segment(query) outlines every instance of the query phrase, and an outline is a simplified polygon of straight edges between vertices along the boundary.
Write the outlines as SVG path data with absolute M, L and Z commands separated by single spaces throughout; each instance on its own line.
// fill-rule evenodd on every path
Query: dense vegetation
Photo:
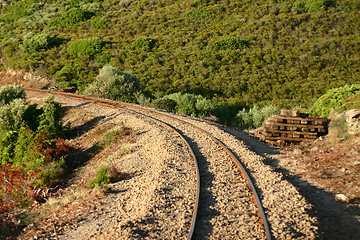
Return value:
M 64 1 L 44 0 L 13 0 L 13 4 L 2 7 L 0 18 L 1 54 L 0 69 L 8 68 L 30 70 L 40 75 L 46 75 L 57 80 L 59 86 L 77 86 L 81 92 L 94 81 L 103 67 L 109 65 L 138 79 L 140 88 L 158 98 L 177 92 L 200 95 L 209 99 L 219 107 L 220 116 L 227 114 L 233 119 L 237 112 L 243 108 L 262 107 L 269 104 L 279 107 L 297 108 L 309 108 L 317 98 L 330 89 L 359 83 L 360 47 L 359 27 L 360 19 L 360 2 L 356 0 L 269 0 L 250 1 L 206 0 L 161 0 L 157 1 L 147 0 L 138 1 L 128 0 L 68 0 Z M 156 102 L 164 104 L 167 99 Z
M 24 100 L 25 96 L 25 92 L 22 88 L 14 86 L 0 88 L 0 177 L 1 181 L 0 186 L 0 212 L 10 210 L 16 206 L 20 206 L 29 202 L 33 196 L 33 189 L 41 187 L 48 187 L 56 183 L 62 176 L 66 164 L 65 159 L 67 148 L 64 140 L 60 138 L 63 133 L 63 127 L 60 120 L 61 114 L 61 109 L 60 104 L 54 101 L 52 96 L 45 100 L 42 108 L 37 108 L 37 104 L 31 105 L 26 104 Z
M 329 90 L 317 100 L 314 104 L 310 109 L 310 113 L 312 113 L 316 115 L 321 116 L 327 117 L 330 114 L 331 110 L 340 111 L 338 110 L 343 110 L 346 104 L 345 100 L 346 101 L 349 101 L 348 98 L 352 97 L 355 94 L 360 91 L 360 85 L 354 85 L 346 85 L 343 87 L 336 88 Z M 350 100 L 353 104 L 357 102 L 350 99 Z

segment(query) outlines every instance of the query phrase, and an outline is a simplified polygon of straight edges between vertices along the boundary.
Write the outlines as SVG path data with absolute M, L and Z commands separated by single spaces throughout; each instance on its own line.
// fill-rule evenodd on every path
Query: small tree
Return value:
M 132 43 L 132 47 L 130 47 L 134 50 L 140 50 L 147 51 L 151 51 L 155 44 L 155 40 L 152 39 L 147 37 L 141 36 L 140 36 Z
M 316 115 L 325 117 L 329 115 L 330 111 L 339 107 L 342 105 L 344 100 L 349 97 L 360 91 L 360 85 L 352 84 L 354 85 L 346 85 L 343 87 L 331 89 L 329 90 L 317 100 L 316 101 L 310 109 L 309 112 Z
M 240 126 L 244 128 L 257 128 L 261 126 L 265 120 L 269 118 L 272 114 L 276 114 L 280 113 L 280 109 L 278 107 L 271 105 L 269 105 L 262 108 L 257 107 L 259 106 L 254 106 L 254 107 L 248 110 L 244 109 L 240 110 L 236 116 L 237 120 L 238 121 Z
M 112 99 L 127 102 L 136 102 L 136 97 L 140 89 L 139 80 L 134 76 L 128 73 L 121 72 L 120 70 L 110 65 L 105 65 L 100 71 L 94 82 L 85 90 L 85 94 L 99 97 Z
M 79 8 L 73 8 L 69 10 L 65 13 L 65 14 L 61 16 L 57 24 L 58 25 L 61 27 L 68 27 L 76 24 L 91 18 L 93 15 L 94 14 L 90 12 Z
M 50 35 L 46 34 L 38 34 L 28 37 L 25 38 L 22 45 L 23 50 L 28 53 L 32 53 L 40 50 L 41 49 L 45 49 L 50 48 L 53 44 L 53 39 Z
M 194 116 L 203 117 L 209 115 L 209 114 L 214 112 L 216 108 L 215 104 L 212 103 L 211 100 L 207 99 L 200 95 L 198 95 L 186 93 L 184 94 L 179 92 L 177 93 L 173 93 L 162 98 L 164 99 L 168 99 L 173 100 L 176 104 L 172 107 L 175 107 L 175 111 L 178 113 L 183 114 Z
M 24 89 L 18 86 L 14 85 L 11 86 L 3 87 L 0 88 L 0 105 L 4 105 L 9 103 L 15 99 L 21 98 L 19 99 L 25 99 L 25 93 Z
M 101 52 L 102 46 L 102 41 L 100 38 L 96 37 L 92 37 L 90 38 L 81 39 L 71 42 L 69 45 L 67 49 L 67 53 L 72 57 L 77 58 L 75 57 L 79 57 L 82 55 L 94 56 L 95 54 Z
M 43 112 L 39 117 L 40 121 L 39 124 L 38 131 L 41 131 L 45 133 L 47 138 L 50 139 L 55 138 L 59 136 L 62 130 L 61 113 L 61 106 L 58 102 L 54 101 L 54 96 L 52 95 L 43 102 L 45 103 L 42 108 Z
M 11 131 L 20 129 L 25 123 L 23 119 L 24 114 L 26 110 L 25 101 L 22 99 L 16 99 L 14 100 L 8 104 L 4 105 L 0 107 L 0 130 L 5 131 Z
M 336 5 L 336 0 L 307 0 L 305 4 L 305 6 L 308 12 L 310 13 L 318 11 L 320 8 L 324 8 L 326 10 L 330 7 L 335 7 Z
M 229 50 L 243 49 L 249 46 L 249 42 L 236 37 L 228 37 L 216 41 L 214 44 L 214 49 L 217 50 L 226 50 L 231 49 Z

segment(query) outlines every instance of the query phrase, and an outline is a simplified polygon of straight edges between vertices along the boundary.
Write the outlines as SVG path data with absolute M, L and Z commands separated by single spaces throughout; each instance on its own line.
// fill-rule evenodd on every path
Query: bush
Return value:
M 64 140 L 58 138 L 61 134 L 62 128 L 62 124 L 60 120 L 61 110 L 60 104 L 52 100 L 53 96 L 45 100 L 42 108 L 38 110 L 36 105 L 26 106 L 24 99 L 24 89 L 13 86 L 11 87 L 5 87 L 0 89 L 2 103 L 6 103 L 0 105 L 0 180 L 0 211 L 7 211 L 31 201 L 33 188 L 50 186 L 59 180 L 64 173 L 65 159 L 66 153 L 68 148 Z
M 269 118 L 272 114 L 279 114 L 281 110 L 277 107 L 272 105 L 269 105 L 262 108 L 260 108 L 256 106 L 248 110 L 244 109 L 241 110 L 236 116 L 237 120 L 242 128 L 257 128 L 261 126 L 262 126 L 263 122 Z
M 342 106 L 343 104 L 342 102 L 347 98 L 348 98 L 356 93 L 360 90 L 360 86 L 355 84 L 351 85 L 346 85 L 343 87 L 333 89 L 329 90 L 316 101 L 310 109 L 309 112 L 316 115 L 321 116 L 327 117 L 332 109 L 336 109 Z
M 140 90 L 139 80 L 134 76 L 130 74 L 122 72 L 118 69 L 113 67 L 110 65 L 105 65 L 100 71 L 94 82 L 85 89 L 84 93 L 89 95 L 98 97 L 105 98 L 127 102 L 136 102 L 136 97 Z
M 228 37 L 216 41 L 214 44 L 214 49 L 217 50 L 230 50 L 243 49 L 249 46 L 249 42 L 236 37 Z
M 95 18 L 91 20 L 91 27 L 98 29 L 105 29 L 108 25 L 109 21 L 108 20 L 104 18 L 98 17 L 99 18 Z
M 34 179 L 35 172 L 26 173 L 22 168 L 13 169 L 10 164 L 4 164 L 0 166 L 0 212 L 5 212 L 13 209 L 19 206 L 25 205 L 29 202 L 33 195 L 32 186 Z
M 26 37 L 23 42 L 22 47 L 25 52 L 30 53 L 36 52 L 40 50 L 41 49 L 45 49 L 49 48 L 53 45 L 54 41 L 54 40 L 50 35 L 46 34 L 37 34 L 35 35 Z
M 151 104 L 151 98 L 149 93 L 147 92 L 138 92 L 137 97 L 136 95 L 136 99 L 137 103 L 143 106 L 150 106 Z
M 75 57 L 79 57 L 82 55 L 94 56 L 95 54 L 101 52 L 102 46 L 102 41 L 100 38 L 96 37 L 92 37 L 90 38 L 81 39 L 71 42 L 69 45 L 67 49 L 67 53 L 72 57 L 77 58 Z
M 7 131 L 14 131 L 18 130 L 25 125 L 24 118 L 24 116 L 26 109 L 25 101 L 22 99 L 16 99 L 14 100 L 8 104 L 4 105 L 0 107 L 0 131 L 6 132 Z
M 317 12 L 319 9 L 323 8 L 326 10 L 330 7 L 335 7 L 336 5 L 336 0 L 307 0 L 305 1 L 296 1 L 293 6 L 293 9 L 300 13 L 306 12 L 311 13 Z
M 21 98 L 19 99 L 25 99 L 25 93 L 24 89 L 15 85 L 12 86 L 5 87 L 1 87 L 0 90 L 0 105 L 4 105 L 9 103 L 15 99 Z
M 215 18 L 215 14 L 212 12 L 201 10 L 196 9 L 192 10 L 189 14 L 189 16 L 197 19 L 209 19 L 211 20 Z
M 72 65 L 68 64 L 67 64 L 58 71 L 55 74 L 56 79 L 60 81 L 67 81 L 73 79 L 76 75 L 76 71 Z
M 305 6 L 307 11 L 310 13 L 318 11 L 320 8 L 324 8 L 326 10 L 330 7 L 335 7 L 336 5 L 336 0 L 307 0 Z
M 39 117 L 39 125 L 38 129 L 39 133 L 41 131 L 45 133 L 48 139 L 52 139 L 60 136 L 60 135 L 62 131 L 61 112 L 61 106 L 58 102 L 54 101 L 54 96 L 52 95 L 44 101 L 44 104 L 42 108 L 43 112 Z
M 97 172 L 96 177 L 90 180 L 89 185 L 90 188 L 95 188 L 93 187 L 101 188 L 105 185 L 109 183 L 110 183 L 110 179 L 109 175 L 110 169 L 107 167 L 100 167 Z
M 298 13 L 302 13 L 307 12 L 306 2 L 304 1 L 296 1 L 293 6 L 292 9 L 296 11 Z
M 342 107 L 339 108 L 339 111 L 344 111 L 350 109 L 360 109 L 360 91 L 350 97 L 346 99 L 342 102 Z
M 69 10 L 65 13 L 65 14 L 61 16 L 55 25 L 57 25 L 64 28 L 74 25 L 91 18 L 93 15 L 94 14 L 90 12 L 79 8 L 73 8 Z
M 155 40 L 152 39 L 147 37 L 141 36 L 140 36 L 133 42 L 131 48 L 134 50 L 140 50 L 147 51 L 151 51 L 155 44 Z
M 159 99 L 157 99 L 152 102 L 153 107 L 167 111 L 171 112 L 175 112 L 177 104 L 173 99 L 161 98 Z
M 176 93 L 165 96 L 163 99 L 168 99 L 172 100 L 176 103 L 175 110 L 177 113 L 182 114 L 194 116 L 203 117 L 208 115 L 214 112 L 216 108 L 215 104 L 212 103 L 211 100 L 205 98 L 200 95 L 197 95 L 185 93 L 186 94 L 179 93 Z

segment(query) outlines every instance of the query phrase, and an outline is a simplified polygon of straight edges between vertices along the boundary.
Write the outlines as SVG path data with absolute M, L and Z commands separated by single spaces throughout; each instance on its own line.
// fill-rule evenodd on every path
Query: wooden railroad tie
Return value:
M 298 142 L 315 139 L 327 133 L 328 118 L 316 118 L 309 114 L 300 113 L 299 111 L 295 110 L 281 110 L 281 115 L 272 115 L 268 120 L 264 122 L 263 126 L 264 130 L 263 132 L 264 140 L 270 142 L 279 141 L 294 142 Z

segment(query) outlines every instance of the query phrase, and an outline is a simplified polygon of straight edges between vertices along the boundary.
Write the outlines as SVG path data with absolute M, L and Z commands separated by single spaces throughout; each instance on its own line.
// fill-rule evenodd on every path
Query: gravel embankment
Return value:
M 249 150 L 245 144 L 234 136 L 224 131 L 217 127 L 204 122 L 178 116 L 179 118 L 201 128 L 214 136 L 225 144 L 243 163 L 248 170 L 258 190 L 270 224 L 273 237 L 276 239 L 315 239 L 317 235 L 316 218 L 312 217 L 308 214 L 312 207 L 302 196 L 294 186 L 287 181 L 283 179 L 281 174 L 276 172 L 270 167 L 263 163 L 264 158 Z M 207 160 L 209 165 L 218 163 L 221 167 L 227 164 L 218 160 L 222 157 L 219 157 L 212 160 L 210 156 Z M 227 204 L 227 200 L 220 200 L 215 197 L 214 201 L 219 201 L 218 205 Z M 214 217 L 210 222 L 223 225 L 222 219 L 220 222 Z M 212 233 L 216 233 L 215 227 L 211 225 Z M 219 177 L 219 170 L 215 168 L 214 171 Z M 233 230 L 237 231 L 240 229 L 238 224 Z M 222 182 L 221 176 L 218 182 Z M 218 183 L 211 183 L 216 186 Z M 240 219 L 237 216 L 236 220 Z M 230 188 L 228 185 L 226 188 Z
M 92 104 L 85 104 L 81 101 L 57 97 L 54 99 L 58 101 L 64 106 L 75 107 L 79 110 L 88 112 L 101 117 L 103 123 L 123 124 L 128 127 L 133 129 L 135 133 L 135 143 L 129 149 L 130 153 L 120 158 L 121 154 L 114 153 L 105 159 L 115 163 L 117 168 L 133 174 L 129 179 L 110 184 L 110 193 L 100 202 L 100 206 L 90 213 L 84 215 L 79 223 L 74 227 L 58 232 L 59 239 L 163 239 L 164 235 L 171 239 L 185 239 L 189 231 L 196 193 L 196 174 L 193 160 L 187 148 L 179 137 L 167 128 L 151 120 L 127 112 Z M 33 97 L 35 93 L 27 93 L 28 97 Z
M 123 122 L 137 133 L 136 142 L 127 157 L 117 159 L 118 168 L 127 169 L 131 172 L 138 172 L 132 178 L 110 185 L 118 193 L 110 194 L 102 202 L 101 207 L 91 214 L 76 228 L 62 233 L 61 240 L 70 237 L 74 239 L 152 239 L 156 238 L 183 239 L 185 230 L 189 225 L 189 216 L 192 211 L 195 193 L 194 166 L 186 148 L 176 135 L 162 126 L 133 113 L 109 108 L 92 104 L 81 105 L 81 102 L 60 97 L 56 100 L 105 116 L 106 121 Z M 197 222 L 193 239 L 265 239 L 264 231 L 256 215 L 256 209 L 249 197 L 250 193 L 232 161 L 213 141 L 197 130 L 186 125 L 163 117 L 156 117 L 180 130 L 191 142 L 199 161 L 201 176 L 201 198 Z M 282 179 L 282 175 L 273 171 L 270 167 L 262 163 L 264 159 L 248 149 L 242 141 L 220 129 L 207 123 L 182 117 L 178 117 L 195 125 L 214 135 L 226 145 L 244 164 L 252 177 L 257 188 L 268 218 L 274 239 L 314 239 L 317 234 L 315 224 L 317 220 L 309 216 L 307 212 L 311 207 L 293 186 L 288 182 Z

